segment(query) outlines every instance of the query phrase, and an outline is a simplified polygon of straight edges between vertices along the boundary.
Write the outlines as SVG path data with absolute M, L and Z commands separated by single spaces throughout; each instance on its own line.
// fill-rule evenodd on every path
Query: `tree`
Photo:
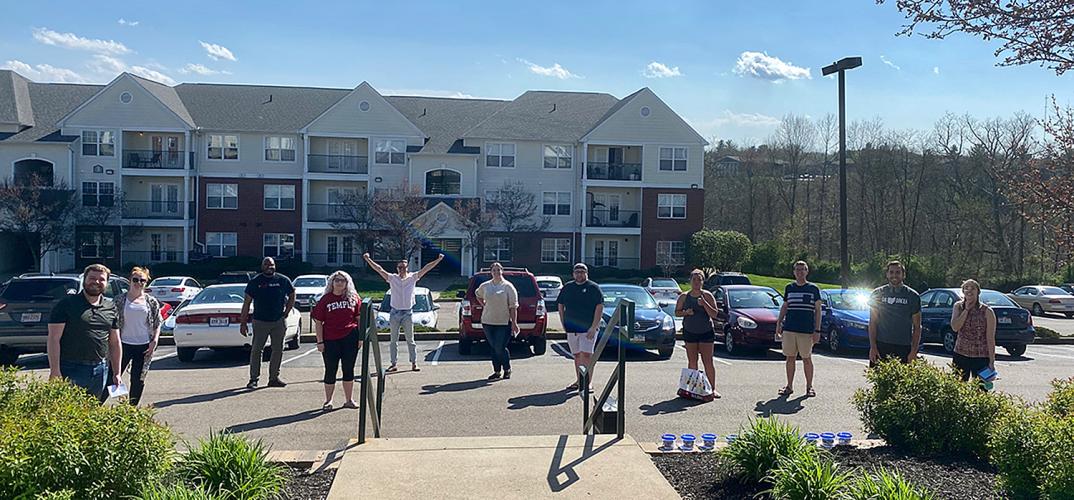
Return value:
M 697 267 L 703 270 L 708 274 L 718 271 L 728 271 L 739 270 L 749 257 L 751 246 L 751 242 L 747 236 L 737 231 L 720 231 L 704 230 L 694 233 L 690 241 L 690 260 Z
M 63 182 L 51 183 L 42 177 L 34 175 L 28 179 L 16 182 L 13 178 L 0 182 L 0 231 L 9 232 L 19 235 L 26 245 L 35 262 L 40 265 L 42 255 L 52 251 L 72 248 L 79 207 L 75 193 Z
M 421 235 L 413 220 L 427 211 L 427 204 L 420 191 L 404 183 L 400 188 L 376 191 L 372 197 L 371 210 L 374 226 L 384 237 L 376 240 L 379 249 L 394 258 L 409 260 L 421 249 Z M 437 231 L 433 228 L 423 228 L 428 235 Z
M 503 186 L 492 192 L 488 200 L 495 212 L 501 229 L 506 233 L 531 232 L 540 232 L 546 229 L 550 223 L 550 219 L 542 214 L 542 205 L 538 203 L 535 193 L 527 189 L 522 182 L 505 181 Z
M 932 29 L 924 32 L 925 38 L 942 39 L 958 31 L 987 41 L 997 40 L 1003 43 L 993 52 L 996 57 L 1007 54 L 997 65 L 1006 66 L 1038 63 L 1056 71 L 1058 76 L 1074 67 L 1074 3 L 1067 0 L 1007 0 L 1002 2 L 990 0 L 896 0 L 896 8 L 906 16 L 908 22 L 898 34 L 911 36 L 921 24 L 929 24 Z M 879 5 L 886 0 L 876 0 Z
M 477 269 L 478 255 L 481 241 L 485 233 L 491 230 L 496 222 L 497 214 L 478 199 L 469 199 L 460 203 L 456 209 L 460 216 L 461 229 L 464 234 L 463 248 L 470 251 L 471 257 L 471 269 Z
M 355 250 L 361 249 L 366 250 L 371 249 L 376 241 L 377 229 L 374 219 L 374 210 L 371 209 L 375 198 L 366 191 L 362 190 L 353 192 L 345 192 L 341 194 L 336 204 L 327 206 L 330 210 L 326 218 L 331 219 L 332 228 L 346 237 L 352 239 Z

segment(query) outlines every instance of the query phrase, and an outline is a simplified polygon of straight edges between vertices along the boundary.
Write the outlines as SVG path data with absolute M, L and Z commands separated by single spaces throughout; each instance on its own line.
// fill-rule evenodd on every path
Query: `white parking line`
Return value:
M 169 358 L 174 357 L 178 354 L 174 352 L 173 353 L 156 356 L 151 359 L 152 363 L 160 360 Z
M 438 362 L 442 351 L 446 341 L 440 341 L 432 360 L 430 365 L 434 366 L 438 365 Z
M 1053 358 L 1057 358 L 1070 360 L 1074 360 L 1074 356 L 1054 354 L 1050 353 L 1038 352 L 1030 352 L 1029 355 L 1034 356 L 1043 356 Z
M 715 356 L 713 356 L 713 360 L 716 362 L 729 366 L 733 366 L 732 362 L 727 361 Z M 686 350 L 685 346 L 681 344 L 676 344 L 676 346 L 684 350 Z
M 303 353 L 291 358 L 282 361 L 281 365 L 286 364 L 292 361 L 302 358 L 311 354 L 318 351 L 316 348 L 311 348 Z
M 1052 352 L 1061 352 L 1063 353 L 1074 354 L 1074 346 L 1064 345 L 1038 345 L 1037 344 L 1030 346 L 1030 351 L 1041 349 Z

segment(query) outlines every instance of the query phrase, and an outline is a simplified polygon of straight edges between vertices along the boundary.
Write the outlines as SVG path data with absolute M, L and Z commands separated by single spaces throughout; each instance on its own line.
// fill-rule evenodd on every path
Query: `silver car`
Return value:
M 149 285 L 145 292 L 151 295 L 159 301 L 168 303 L 175 305 L 187 300 L 191 299 L 199 293 L 204 288 L 194 278 L 185 276 L 168 276 L 154 279 Z
M 645 279 L 641 285 L 644 288 L 659 302 L 677 301 L 679 296 L 682 292 L 678 282 L 672 278 L 654 278 L 650 277 Z
M 563 286 L 561 279 L 557 276 L 536 276 L 537 285 L 544 298 L 546 305 L 555 303 L 558 299 L 558 296 Z
M 1068 318 L 1074 318 L 1074 296 L 1059 287 L 1034 285 L 1036 286 L 1023 286 L 1006 295 L 1020 306 L 1031 311 L 1033 315 L 1041 316 L 1048 312 L 1063 314 Z

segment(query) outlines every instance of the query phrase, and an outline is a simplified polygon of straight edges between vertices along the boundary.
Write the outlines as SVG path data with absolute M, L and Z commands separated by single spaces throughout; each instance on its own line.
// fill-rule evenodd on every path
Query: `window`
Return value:
M 208 255 L 215 257 L 227 257 L 236 256 L 237 240 L 237 233 L 231 232 L 206 232 L 206 248 Z
M 238 136 L 234 135 L 208 135 L 208 159 L 223 160 L 239 160 L 239 149 Z
M 295 161 L 295 138 L 286 136 L 268 136 L 265 140 L 265 161 L 280 161 L 291 162 Z
M 82 133 L 82 156 L 114 156 L 114 147 L 115 137 L 113 131 L 84 130 Z
M 110 231 L 90 231 L 81 233 L 80 240 L 79 253 L 82 258 L 93 259 L 110 259 L 115 257 L 115 246 L 114 233 Z
M 265 210 L 295 210 L 295 185 L 280 185 L 266 184 L 264 187 L 264 201 L 263 206 Z
M 657 241 L 657 253 L 656 262 L 658 266 L 668 265 L 675 266 L 680 266 L 685 265 L 685 241 Z
M 660 157 L 659 170 L 664 171 L 687 171 L 687 148 L 683 147 L 660 147 Z
M 237 184 L 217 184 L 209 183 L 207 186 L 207 203 L 206 208 L 211 209 L 237 209 Z
M 513 168 L 515 165 L 515 153 L 516 149 L 515 144 L 507 143 L 487 143 L 485 148 L 486 152 L 486 167 L 496 167 Z
M 547 238 L 542 239 L 541 252 L 541 263 L 569 263 L 571 255 L 571 240 L 568 238 Z
M 264 233 L 263 238 L 263 257 L 290 258 L 294 256 L 294 233 Z
M 553 216 L 558 215 L 570 215 L 571 211 L 571 192 L 543 192 L 543 215 L 549 215 Z
M 380 164 L 384 164 L 401 165 L 405 164 L 405 160 L 406 140 L 379 140 L 376 142 L 375 159 L 375 163 Z
M 120 96 L 120 101 L 124 104 L 128 104 L 132 102 L 133 98 L 132 94 L 129 92 L 122 92 Z
M 684 194 L 658 194 L 658 208 L 657 217 L 660 219 L 686 219 L 686 204 L 687 196 Z
M 454 171 L 441 169 L 427 172 L 425 180 L 425 195 L 461 195 L 461 174 Z
M 484 261 L 489 262 L 511 262 L 511 237 L 488 237 L 484 239 Z
M 82 206 L 87 207 L 110 207 L 114 206 L 114 182 L 82 182 Z
M 572 155 L 573 147 L 569 145 L 546 145 L 544 148 L 544 168 L 551 169 L 568 169 L 572 168 Z

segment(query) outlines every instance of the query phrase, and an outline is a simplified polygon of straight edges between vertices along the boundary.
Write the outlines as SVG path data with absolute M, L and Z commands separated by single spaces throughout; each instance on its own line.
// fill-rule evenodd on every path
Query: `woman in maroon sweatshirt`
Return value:
M 342 383 L 346 397 L 345 408 L 357 408 L 353 395 L 354 370 L 358 353 L 362 343 L 358 330 L 361 299 L 357 293 L 350 275 L 342 271 L 336 271 L 329 278 L 325 291 L 311 312 L 311 316 L 315 325 L 318 351 L 322 353 L 325 365 L 324 385 L 325 395 L 325 402 L 321 408 L 325 411 L 332 410 L 337 370 L 342 363 Z

